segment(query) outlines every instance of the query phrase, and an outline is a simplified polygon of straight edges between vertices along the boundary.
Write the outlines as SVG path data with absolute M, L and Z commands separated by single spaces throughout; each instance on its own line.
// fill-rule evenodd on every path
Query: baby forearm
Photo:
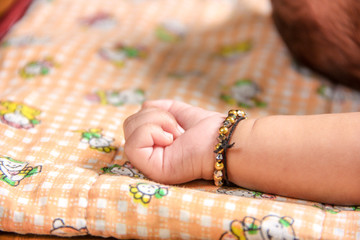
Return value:
M 350 113 L 346 114 L 337 114 L 305 116 L 273 116 L 252 120 L 245 120 L 239 124 L 232 138 L 235 143 L 234 147 L 228 150 L 228 174 L 231 181 L 241 186 L 262 191 L 318 201 L 345 204 L 360 204 L 360 191 L 358 185 L 360 181 L 360 113 Z

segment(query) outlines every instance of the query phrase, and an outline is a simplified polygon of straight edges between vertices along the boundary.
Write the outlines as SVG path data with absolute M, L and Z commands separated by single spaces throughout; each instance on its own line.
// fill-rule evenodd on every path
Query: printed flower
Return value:
M 30 62 L 27 64 L 22 68 L 19 71 L 20 76 L 26 79 L 27 78 L 31 78 L 37 76 L 41 76 L 48 75 L 51 71 L 55 64 L 50 58 L 49 58 L 42 60 L 38 61 L 34 61 Z
M 147 54 L 146 53 L 145 49 L 141 47 L 127 46 L 126 46 L 122 44 L 119 44 L 114 47 L 110 48 L 103 48 L 99 50 L 99 55 L 106 60 L 111 62 L 115 65 L 119 67 L 123 67 L 128 59 L 138 59 L 145 58 Z
M 249 41 L 245 41 L 243 42 L 239 42 L 234 44 L 222 46 L 220 48 L 216 53 L 216 56 L 218 56 L 226 60 L 235 60 L 242 56 L 246 53 L 250 51 L 252 47 L 252 43 Z
M 106 105 L 121 106 L 127 104 L 140 104 L 144 102 L 145 100 L 145 96 L 144 92 L 140 89 L 130 89 L 128 90 L 119 91 L 109 90 L 105 90 L 107 91 L 101 90 L 96 92 L 88 95 L 86 97 L 89 101 Z
M 114 141 L 112 140 L 114 139 L 106 137 L 101 134 L 102 130 L 93 128 L 86 131 L 77 131 L 82 133 L 81 137 L 82 137 L 81 141 L 85 143 L 88 143 L 91 149 L 95 149 L 102 152 L 109 153 L 118 149 L 110 144 Z
M 266 103 L 260 100 L 257 96 L 259 94 L 260 90 L 260 89 L 257 84 L 250 80 L 246 79 L 242 79 L 235 82 L 232 86 L 228 87 L 224 87 L 224 91 L 220 96 L 222 100 L 231 105 L 236 105 L 240 107 L 246 108 L 261 107 L 265 107 Z
M 130 185 L 130 194 L 132 194 L 135 201 L 140 201 L 143 205 L 148 204 L 151 200 L 152 196 L 155 196 L 156 199 L 160 199 L 168 194 L 168 188 L 163 186 L 145 183 L 139 183 Z
M 163 41 L 168 42 L 174 43 L 180 41 L 185 38 L 187 31 L 186 27 L 181 22 L 173 20 L 169 20 L 169 21 L 163 23 L 157 27 L 155 31 L 157 38 Z

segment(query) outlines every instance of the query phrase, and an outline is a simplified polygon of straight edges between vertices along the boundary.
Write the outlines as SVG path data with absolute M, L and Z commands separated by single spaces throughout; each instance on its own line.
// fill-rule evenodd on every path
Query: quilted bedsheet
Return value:
M 360 206 L 336 206 L 290 198 L 233 187 L 216 187 L 210 182 L 200 180 L 177 186 L 164 185 L 151 181 L 128 162 L 123 151 L 124 139 L 122 125 L 125 118 L 137 111 L 146 99 L 166 98 L 179 100 L 208 109 L 224 112 L 233 107 L 241 107 L 247 111 L 250 118 L 273 114 L 311 114 L 354 111 L 360 111 L 360 94 L 340 86 L 334 86 L 321 77 L 293 61 L 280 39 L 272 23 L 269 2 L 260 0 L 184 0 L 180 1 L 162 0 L 103 0 L 38 0 L 33 2 L 24 16 L 7 34 L 0 45 L 0 231 L 68 236 L 89 235 L 120 238 L 157 239 L 360 239 Z

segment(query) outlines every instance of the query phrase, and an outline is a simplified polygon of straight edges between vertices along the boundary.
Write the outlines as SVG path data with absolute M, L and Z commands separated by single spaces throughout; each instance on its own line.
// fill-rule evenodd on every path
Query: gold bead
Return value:
M 216 152 L 219 153 L 223 153 L 224 151 L 225 150 L 221 148 L 221 143 L 219 143 L 215 146 L 214 150 L 218 151 Z
M 242 117 L 246 117 L 246 113 L 244 111 L 240 110 L 238 110 L 237 113 L 238 116 Z
M 230 110 L 228 113 L 229 116 L 233 115 L 236 116 L 237 115 L 237 111 L 235 110 Z
M 219 133 L 223 135 L 224 135 L 228 133 L 228 128 L 224 126 L 222 126 L 221 128 L 220 126 Z
M 227 121 L 231 123 L 232 125 L 235 121 L 234 117 L 230 116 L 226 118 L 225 121 Z
M 215 150 L 217 150 L 221 147 L 221 143 L 219 143 L 215 146 Z
M 220 171 L 224 169 L 224 164 L 221 162 L 216 162 L 215 165 L 215 169 Z

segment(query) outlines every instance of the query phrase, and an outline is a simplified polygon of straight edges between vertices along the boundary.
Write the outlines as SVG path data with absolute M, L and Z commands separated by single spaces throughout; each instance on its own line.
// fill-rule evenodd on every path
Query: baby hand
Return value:
M 145 101 L 141 110 L 135 114 L 126 119 L 124 123 L 125 143 L 125 153 L 132 164 L 149 178 L 155 181 L 167 184 L 175 184 L 182 183 L 201 178 L 211 180 L 214 169 L 215 155 L 213 152 L 214 147 L 217 142 L 218 130 L 225 116 L 216 112 L 209 111 L 180 102 L 169 100 Z

